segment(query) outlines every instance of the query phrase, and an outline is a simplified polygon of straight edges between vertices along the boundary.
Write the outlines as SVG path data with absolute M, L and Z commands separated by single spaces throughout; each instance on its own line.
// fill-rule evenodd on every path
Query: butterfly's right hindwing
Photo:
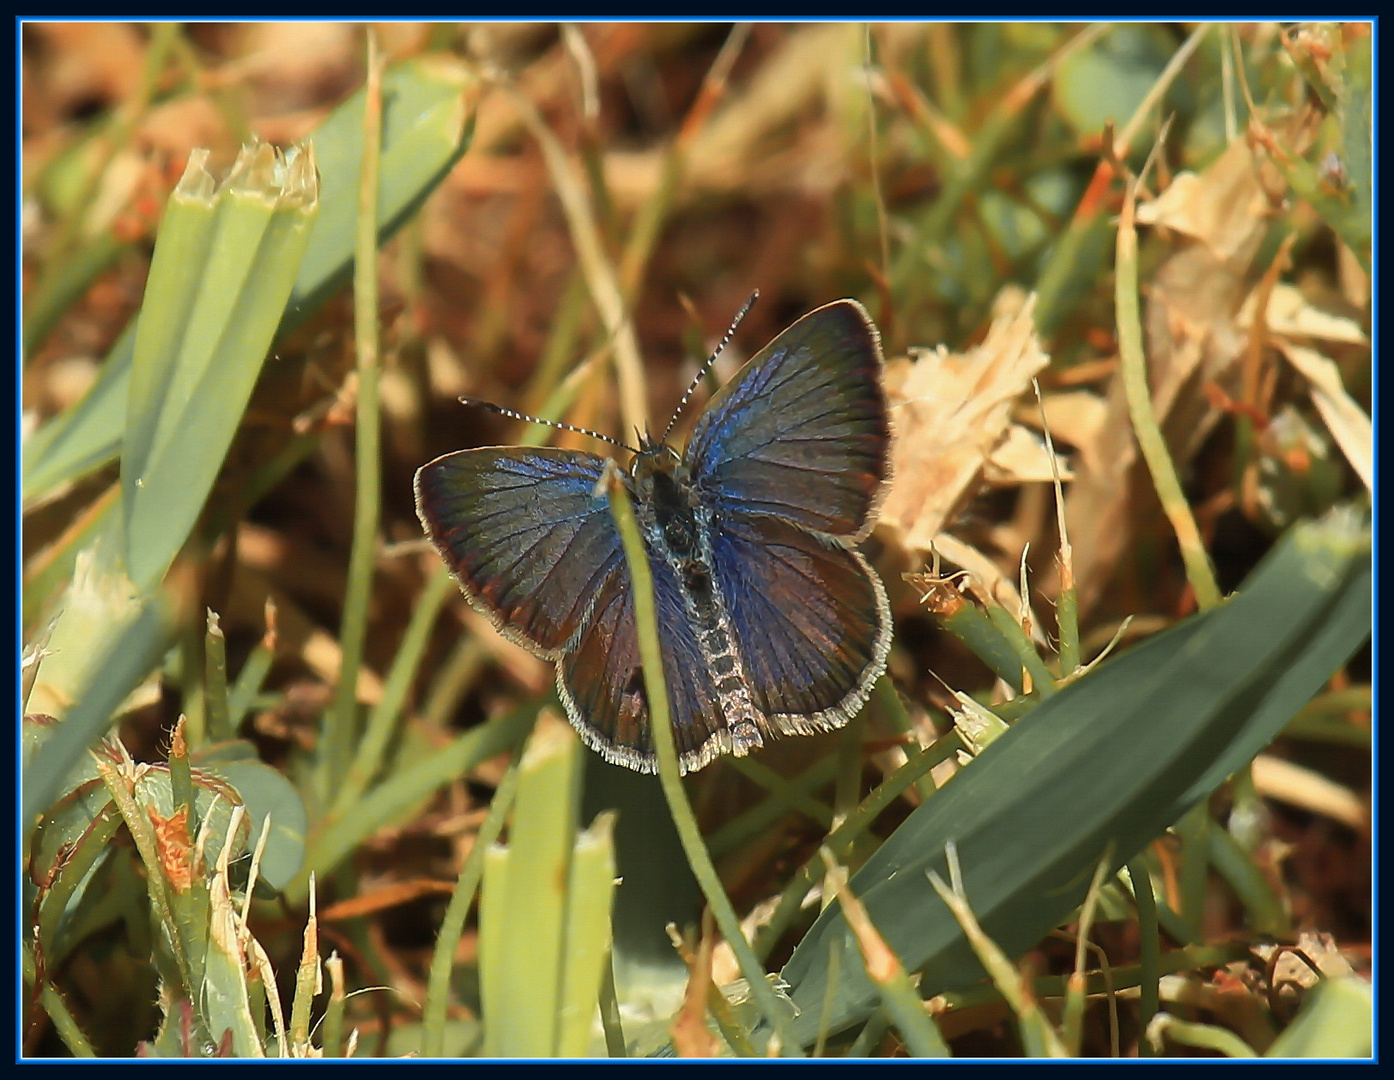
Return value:
M 552 448 L 496 447 L 465 450 L 441 456 L 419 469 L 416 479 L 416 504 L 423 527 L 472 603 L 489 615 L 502 632 L 554 660 L 592 618 L 591 603 L 603 583 L 619 568 L 624 556 L 606 497 L 595 492 L 605 461 L 593 454 Z

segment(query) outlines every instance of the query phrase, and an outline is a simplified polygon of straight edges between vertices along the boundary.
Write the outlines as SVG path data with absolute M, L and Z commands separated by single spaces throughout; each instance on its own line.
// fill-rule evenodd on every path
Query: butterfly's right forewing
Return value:
M 810 531 L 854 541 L 866 536 L 888 467 L 889 430 L 888 407 L 882 387 L 879 336 L 861 304 L 844 299 L 810 312 L 765 347 L 714 397 L 694 429 L 685 454 L 694 483 L 719 515 L 776 517 Z
M 466 450 L 442 456 L 419 469 L 416 479 L 417 508 L 423 527 L 472 603 L 487 614 L 503 633 L 554 660 L 588 624 L 599 588 L 619 570 L 624 556 L 606 497 L 595 490 L 605 462 L 594 454 L 550 448 L 495 447 Z

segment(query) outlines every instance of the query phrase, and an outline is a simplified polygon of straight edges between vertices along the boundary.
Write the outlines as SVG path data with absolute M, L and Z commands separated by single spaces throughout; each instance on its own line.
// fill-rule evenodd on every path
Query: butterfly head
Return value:
M 629 471 L 636 492 L 643 501 L 651 498 L 656 487 L 665 487 L 675 482 L 682 463 L 682 457 L 673 447 L 646 434 L 640 441 L 640 447 L 630 464 Z

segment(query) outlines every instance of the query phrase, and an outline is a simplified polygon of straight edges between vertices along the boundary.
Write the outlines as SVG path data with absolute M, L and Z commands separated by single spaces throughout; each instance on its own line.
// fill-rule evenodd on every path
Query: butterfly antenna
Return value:
M 491 402 L 462 396 L 457 399 L 464 405 L 480 408 L 501 416 L 534 424 L 539 424 L 559 430 L 582 434 L 635 454 L 641 452 L 613 438 L 593 430 L 558 421 L 542 418 L 519 412 Z
M 709 358 L 701 367 L 685 391 L 662 436 L 659 444 L 666 444 L 669 436 L 678 419 L 682 414 L 692 395 L 707 373 L 734 336 L 737 328 L 759 297 L 758 289 L 752 292 L 742 307 L 737 313 L 725 334 Z

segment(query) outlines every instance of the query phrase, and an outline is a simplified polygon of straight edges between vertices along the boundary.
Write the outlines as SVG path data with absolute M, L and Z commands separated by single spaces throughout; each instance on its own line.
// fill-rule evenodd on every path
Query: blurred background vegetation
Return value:
M 24 818 L 26 1055 L 645 1054 L 1368 1054 L 1371 919 L 1368 509 L 1371 497 L 1372 34 L 1370 24 L 1196 24 L 97 24 L 22 23 Z M 717 370 L 718 380 L 806 310 L 846 295 L 864 302 L 881 330 L 898 433 L 895 481 L 869 550 L 890 592 L 897 630 L 888 686 L 845 732 L 787 742 L 686 779 L 707 847 L 764 969 L 788 980 L 776 995 L 737 982 L 750 968 L 702 922 L 703 901 L 654 780 L 603 766 L 567 736 L 546 664 L 500 638 L 459 596 L 415 519 L 411 477 L 431 457 L 468 446 L 543 440 L 595 450 L 595 443 L 460 406 L 460 394 L 627 437 L 636 423 L 660 425 L 751 290 L 761 296 Z M 923 870 L 946 878 L 945 841 L 955 842 L 982 938 L 938 899 Z M 1112 641 L 1119 660 L 1084 671 Z

